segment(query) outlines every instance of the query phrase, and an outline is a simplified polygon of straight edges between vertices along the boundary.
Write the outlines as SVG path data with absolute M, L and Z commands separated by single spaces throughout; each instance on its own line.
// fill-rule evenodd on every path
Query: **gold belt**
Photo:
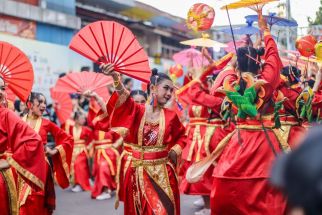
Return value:
M 132 158 L 132 167 L 147 166 L 153 166 L 157 165 L 166 164 L 168 161 L 168 157 L 165 157 L 165 158 L 150 160 L 144 160 L 136 159 Z
M 114 146 L 111 144 L 102 144 L 104 145 L 99 145 L 95 146 L 94 144 L 94 147 L 96 149 L 104 149 L 111 148 Z

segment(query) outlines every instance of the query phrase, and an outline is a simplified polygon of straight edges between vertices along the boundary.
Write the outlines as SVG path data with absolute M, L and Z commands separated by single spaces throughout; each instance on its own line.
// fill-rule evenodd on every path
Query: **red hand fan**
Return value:
M 54 88 L 50 88 L 50 92 L 52 100 L 54 105 L 55 111 L 60 122 L 62 124 L 66 122 L 66 120 L 71 118 L 71 116 L 73 108 L 72 102 L 69 94 L 67 93 L 54 91 L 56 90 Z
M 121 24 L 111 21 L 97 21 L 86 26 L 77 33 L 73 38 L 69 46 L 71 49 L 98 64 L 105 63 L 113 63 L 115 70 L 123 74 L 145 82 L 149 82 L 151 71 L 149 67 L 148 57 L 144 50 L 140 45 L 136 38 L 130 30 Z
M 107 101 L 110 96 L 107 86 L 113 83 L 113 82 L 112 78 L 99 73 L 89 72 L 76 72 L 74 73 L 70 73 L 63 77 L 59 79 L 58 80 L 55 86 L 55 91 L 59 92 L 72 93 L 81 93 L 87 90 L 90 90 L 95 92 L 100 96 L 106 101 Z
M 34 75 L 32 66 L 28 58 L 21 50 L 14 46 L 8 43 L 0 41 L 0 75 L 5 81 L 8 86 L 8 88 L 24 102 L 26 102 L 31 91 L 34 79 Z
M 11 91 L 9 87 L 8 89 L 6 89 L 7 100 L 14 102 L 15 102 L 16 98 L 16 96 L 12 91 L 12 89 Z

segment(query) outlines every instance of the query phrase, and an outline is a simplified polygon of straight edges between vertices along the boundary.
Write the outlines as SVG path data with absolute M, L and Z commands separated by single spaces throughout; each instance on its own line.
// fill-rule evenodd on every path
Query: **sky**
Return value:
M 229 24 L 226 12 L 225 10 L 220 10 L 220 7 L 225 4 L 222 2 L 227 2 L 227 0 L 138 0 L 137 1 L 145 3 L 155 7 L 159 9 L 169 13 L 180 17 L 185 18 L 190 7 L 195 3 L 205 3 L 211 6 L 215 9 L 216 15 L 214 22 L 214 26 L 228 25 Z M 292 16 L 298 23 L 300 27 L 304 27 L 308 26 L 307 17 L 309 16 L 314 19 L 320 5 L 320 0 L 291 0 L 291 10 Z M 230 13 L 232 24 L 244 24 L 245 22 L 244 16 L 246 15 L 255 14 L 255 12 L 249 9 L 239 9 L 237 10 L 231 10 Z M 264 7 L 263 14 L 268 14 L 267 10 L 275 7 L 278 3 L 270 3 Z M 230 3 L 235 1 L 228 0 Z

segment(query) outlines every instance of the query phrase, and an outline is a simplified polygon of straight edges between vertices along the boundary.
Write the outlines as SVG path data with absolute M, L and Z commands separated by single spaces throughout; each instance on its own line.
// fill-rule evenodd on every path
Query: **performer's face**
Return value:
M 144 96 L 139 94 L 137 94 L 132 97 L 135 102 L 139 104 L 145 104 L 146 102 L 146 100 Z
M 40 95 L 39 98 L 35 99 L 34 100 L 32 104 L 32 105 L 31 109 L 34 115 L 38 116 L 42 116 L 44 112 L 46 109 L 46 100 L 44 96 Z
M 157 98 L 158 104 L 162 106 L 166 104 L 171 98 L 173 94 L 174 90 L 173 82 L 170 80 L 164 80 L 156 86 L 157 88 Z
M 79 115 L 77 119 L 75 119 L 75 121 L 77 124 L 82 126 L 85 125 L 86 121 L 86 116 L 84 114 L 80 114 L 82 115 Z

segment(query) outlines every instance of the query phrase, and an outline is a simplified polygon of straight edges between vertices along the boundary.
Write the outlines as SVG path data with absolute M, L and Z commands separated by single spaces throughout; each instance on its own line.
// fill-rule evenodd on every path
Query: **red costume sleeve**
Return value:
M 110 116 L 114 110 L 115 105 L 119 97 L 117 93 L 113 93 L 113 94 L 106 105 L 107 112 L 106 113 L 101 110 L 99 111 L 98 112 L 92 121 L 92 123 L 94 127 L 95 130 L 101 130 L 107 132 L 110 130 Z
M 186 145 L 186 133 L 185 128 L 181 122 L 180 121 L 177 115 L 173 112 L 173 116 L 171 122 L 171 133 L 172 139 L 171 143 L 169 147 L 171 150 L 175 151 L 177 155 L 181 155 L 183 149 Z
M 282 64 L 279 56 L 277 46 L 274 40 L 270 34 L 269 33 L 265 33 L 264 42 L 265 40 L 265 54 L 264 59 L 265 57 L 265 62 L 262 69 L 261 78 L 268 82 L 269 83 L 265 85 L 265 90 L 269 91 L 267 92 L 266 93 L 266 97 L 271 97 L 272 94 L 275 89 L 279 86 L 280 82 L 280 72 L 282 68 Z
M 206 107 L 214 109 L 217 112 L 220 110 L 217 108 L 221 107 L 223 100 L 221 97 L 217 97 L 209 94 L 205 89 L 203 89 L 200 83 L 195 83 L 189 88 L 188 93 L 189 96 L 192 102 Z
M 3 133 L 0 136 L 0 146 L 7 145 L 13 155 L 7 155 L 6 158 L 9 164 L 16 169 L 18 173 L 22 175 L 29 183 L 33 184 L 42 189 L 44 189 L 44 184 L 46 180 L 46 164 L 44 152 L 44 147 L 41 140 L 40 136 L 36 134 L 34 130 L 25 123 L 13 112 L 7 109 L 0 108 L 0 133 Z
M 137 142 L 136 138 L 136 134 L 139 126 L 137 126 L 140 122 L 142 117 L 144 113 L 145 107 L 142 105 L 136 104 L 133 99 L 129 96 L 128 91 L 120 96 L 119 95 L 117 100 L 112 100 L 110 99 L 107 106 L 113 106 L 115 107 L 113 113 L 111 117 L 111 127 L 124 138 L 126 134 L 129 134 L 129 140 Z M 113 99 L 113 95 L 116 94 L 115 92 L 112 96 Z
M 59 128 L 55 123 L 49 122 L 49 132 L 53 135 L 54 139 L 58 153 L 52 157 L 53 163 L 54 172 L 57 183 L 63 188 L 67 188 L 69 185 L 69 176 L 71 160 L 73 149 L 73 138 L 63 130 Z

